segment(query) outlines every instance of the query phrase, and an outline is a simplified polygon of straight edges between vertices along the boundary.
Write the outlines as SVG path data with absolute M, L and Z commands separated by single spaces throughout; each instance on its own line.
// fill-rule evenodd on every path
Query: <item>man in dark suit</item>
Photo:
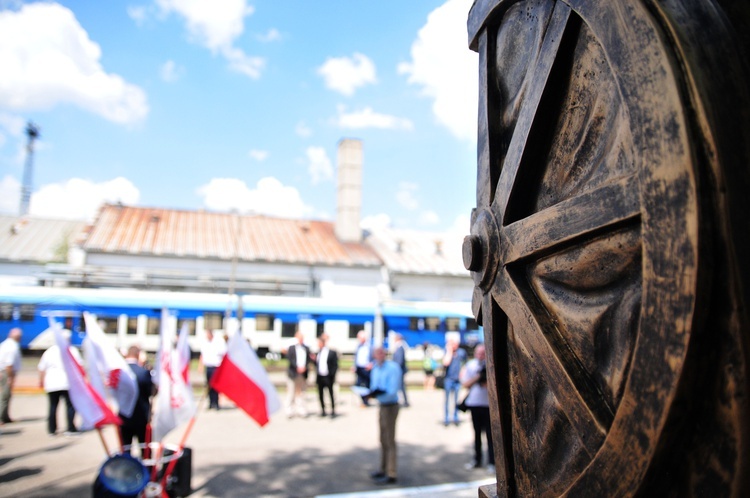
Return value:
M 332 419 L 336 416 L 335 410 L 334 391 L 335 378 L 338 367 L 338 363 L 337 352 L 330 349 L 327 345 L 328 337 L 325 333 L 318 337 L 318 352 L 316 356 L 316 379 L 321 409 L 321 418 L 327 415 L 324 399 L 324 390 L 328 389 L 330 400 Z
M 304 338 L 302 332 L 298 329 L 295 334 L 296 343 L 290 346 L 287 351 L 287 357 L 289 362 L 288 373 L 288 383 L 287 416 L 290 418 L 296 415 L 303 417 L 307 417 L 307 410 L 305 405 L 304 396 L 308 374 L 308 365 L 312 362 L 309 347 L 303 343 Z

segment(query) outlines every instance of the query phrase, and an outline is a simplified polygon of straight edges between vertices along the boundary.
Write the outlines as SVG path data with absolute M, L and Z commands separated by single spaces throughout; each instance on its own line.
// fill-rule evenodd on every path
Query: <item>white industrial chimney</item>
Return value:
M 338 155 L 337 159 L 338 175 L 337 216 L 335 228 L 336 235 L 342 242 L 360 242 L 362 237 L 360 226 L 360 221 L 362 201 L 362 168 L 363 160 L 362 141 L 357 139 L 341 139 L 338 144 Z

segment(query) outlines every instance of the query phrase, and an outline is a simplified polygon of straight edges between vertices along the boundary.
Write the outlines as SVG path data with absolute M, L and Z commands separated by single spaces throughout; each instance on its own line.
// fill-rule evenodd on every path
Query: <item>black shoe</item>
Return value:
M 385 476 L 375 479 L 375 484 L 380 485 L 384 485 L 393 484 L 397 483 L 397 479 L 393 477 L 390 477 Z
M 325 412 L 323 412 L 319 414 L 319 418 L 320 417 L 322 418 L 327 416 L 327 413 Z
M 370 473 L 371 478 L 375 480 L 381 479 L 386 477 L 385 473 L 384 473 L 380 471 L 376 471 Z

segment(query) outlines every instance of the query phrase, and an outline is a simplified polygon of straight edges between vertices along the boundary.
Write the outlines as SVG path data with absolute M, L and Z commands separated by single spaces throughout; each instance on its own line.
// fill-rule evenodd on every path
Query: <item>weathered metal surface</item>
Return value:
M 750 496 L 750 415 L 748 357 L 750 350 L 745 290 L 750 283 L 749 176 L 748 36 L 733 31 L 750 21 L 750 8 L 739 2 L 694 1 L 476 0 L 468 19 L 470 47 L 479 52 L 479 94 L 477 204 L 463 249 L 464 264 L 475 279 L 473 311 L 483 321 L 489 361 L 489 385 L 498 485 L 480 490 L 482 496 Z

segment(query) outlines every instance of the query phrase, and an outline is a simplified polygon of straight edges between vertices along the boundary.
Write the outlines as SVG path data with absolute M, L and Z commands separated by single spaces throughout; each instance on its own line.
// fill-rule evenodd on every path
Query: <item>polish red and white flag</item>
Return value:
M 93 387 L 97 390 L 103 399 L 111 399 L 116 403 L 119 413 L 126 417 L 131 417 L 138 397 L 139 390 L 136 378 L 126 361 L 114 345 L 109 341 L 94 315 L 84 311 L 83 316 L 86 328 L 86 336 L 83 342 L 83 349 L 90 382 Z
M 64 369 L 68 378 L 69 387 L 68 392 L 71 402 L 82 420 L 81 429 L 86 430 L 101 427 L 108 424 L 121 425 L 121 419 L 111 411 L 102 397 L 89 383 L 86 379 L 84 368 L 71 353 L 68 340 L 64 337 L 62 326 L 50 318 L 50 327 L 61 354 Z
M 229 398 L 260 425 L 264 426 L 269 420 L 271 415 L 282 407 L 276 390 L 254 351 L 238 330 L 229 340 L 227 346 L 227 353 L 211 378 L 211 387 Z

